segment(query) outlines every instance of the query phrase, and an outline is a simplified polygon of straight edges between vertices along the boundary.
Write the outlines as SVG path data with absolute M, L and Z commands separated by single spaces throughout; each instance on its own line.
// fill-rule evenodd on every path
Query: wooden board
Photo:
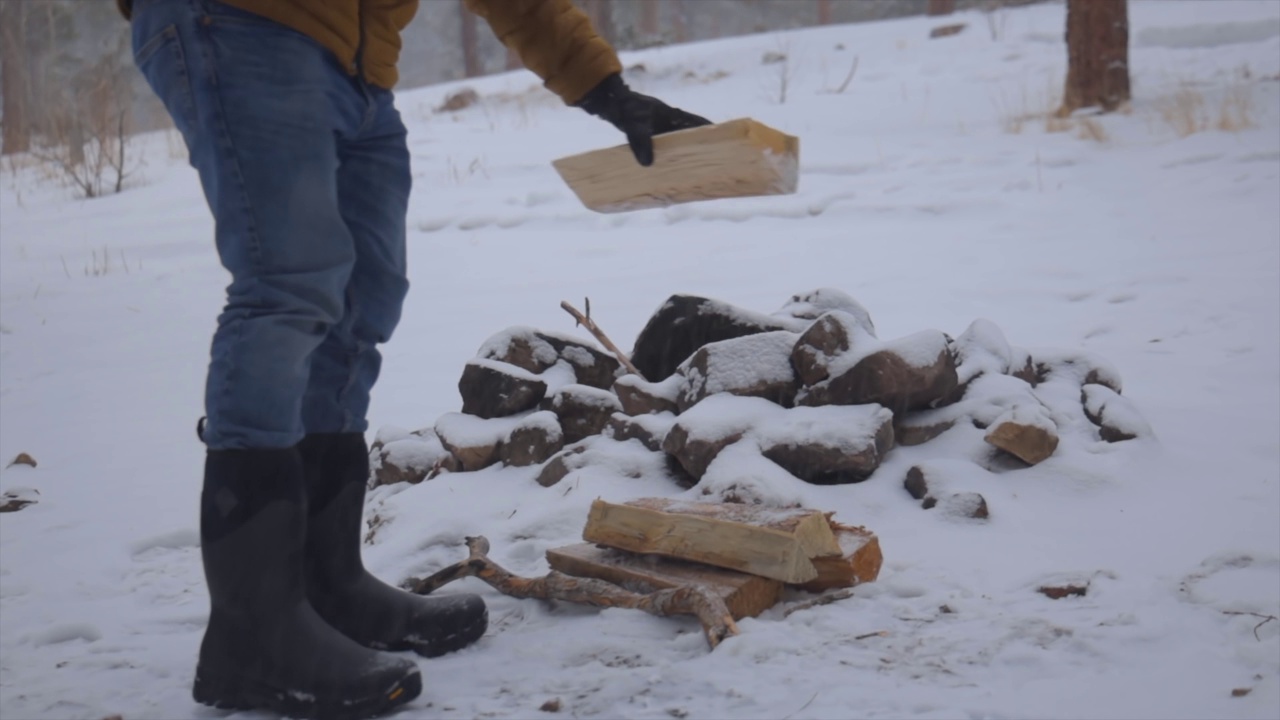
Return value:
M 804 583 L 818 578 L 819 574 L 811 558 L 842 555 L 842 551 L 825 514 L 815 510 L 766 508 L 740 504 L 688 502 L 657 498 L 644 498 L 619 505 L 597 499 L 592 505 L 583 535 L 584 540 L 632 552 L 658 554 L 758 575 L 788 583 Z
M 659 590 L 691 585 L 703 586 L 721 597 L 734 619 L 756 616 L 779 602 L 784 585 L 779 581 L 719 568 L 652 555 L 641 555 L 582 543 L 548 550 L 546 555 L 552 569 L 576 577 L 601 579 L 634 592 L 647 594 Z
M 841 556 L 816 558 L 812 561 L 819 575 L 816 579 L 801 585 L 801 589 L 813 592 L 821 592 L 829 589 L 850 587 L 875 580 L 881 567 L 883 558 L 877 536 L 864 528 L 847 526 L 831 523 L 842 551 Z
M 798 180 L 799 140 L 751 119 L 741 119 L 654 137 L 655 163 L 648 168 L 640 166 L 626 145 L 565 157 L 552 162 L 555 168 L 585 206 L 597 212 L 612 213 L 669 206 L 674 204 L 724 198 L 787 194 L 795 193 Z

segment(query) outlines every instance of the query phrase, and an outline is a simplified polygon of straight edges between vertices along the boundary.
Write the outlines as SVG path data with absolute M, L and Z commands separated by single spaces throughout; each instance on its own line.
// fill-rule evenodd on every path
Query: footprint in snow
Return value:
M 82 640 L 88 643 L 97 642 L 102 636 L 101 631 L 95 626 L 89 623 L 60 623 L 32 633 L 22 639 L 36 648 L 78 640 Z
M 185 528 L 142 539 L 131 544 L 129 550 L 131 557 L 135 560 L 140 560 L 151 551 L 159 549 L 168 550 L 180 550 L 190 548 L 199 548 L 200 542 L 198 530 Z

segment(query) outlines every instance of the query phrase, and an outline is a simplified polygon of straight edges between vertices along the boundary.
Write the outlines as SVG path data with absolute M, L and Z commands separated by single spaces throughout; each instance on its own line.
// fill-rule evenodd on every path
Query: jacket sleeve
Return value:
M 586 14 L 574 5 L 572 0 L 465 0 L 466 8 L 485 19 L 494 33 L 503 44 L 516 52 L 525 66 L 542 78 L 546 87 L 558 95 L 568 104 L 575 104 L 590 90 L 609 75 L 621 72 L 621 64 L 614 49 L 597 34 Z

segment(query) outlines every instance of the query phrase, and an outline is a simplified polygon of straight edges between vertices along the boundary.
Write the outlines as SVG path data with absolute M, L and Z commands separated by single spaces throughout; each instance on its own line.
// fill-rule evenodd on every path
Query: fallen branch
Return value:
M 487 557 L 490 546 L 486 537 L 466 537 L 469 556 L 466 560 L 445 568 L 425 578 L 411 578 L 404 583 L 405 588 L 414 593 L 426 595 L 453 581 L 468 577 L 477 577 L 504 594 L 516 598 L 558 600 L 604 608 L 624 608 L 641 610 L 657 616 L 692 615 L 699 619 L 712 650 L 724 639 L 738 634 L 739 630 L 721 599 L 696 586 L 685 586 L 644 594 L 634 593 L 602 580 L 573 577 L 554 571 L 541 578 L 523 578 L 512 574 L 499 566 Z
M 610 351 L 629 372 L 643 378 L 645 377 L 632 363 L 629 357 L 613 343 L 588 315 L 584 315 L 566 301 L 562 301 L 560 305 L 564 310 L 574 317 L 577 322 L 585 327 L 604 347 Z M 587 306 L 589 314 L 589 302 Z
M 1263 619 L 1252 629 L 1256 640 L 1261 641 L 1258 631 L 1262 626 L 1271 621 L 1277 620 L 1277 616 L 1265 615 L 1259 613 L 1243 611 L 1222 611 L 1223 614 L 1233 616 L 1250 616 Z
M 784 618 L 796 612 L 828 604 L 853 596 L 853 589 L 849 588 L 835 592 L 822 595 L 817 598 L 795 604 L 787 608 L 784 612 Z

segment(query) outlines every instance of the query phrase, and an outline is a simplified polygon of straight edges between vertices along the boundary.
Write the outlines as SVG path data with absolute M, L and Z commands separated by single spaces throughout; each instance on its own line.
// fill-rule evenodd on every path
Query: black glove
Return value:
M 653 137 L 665 133 L 712 124 L 708 119 L 668 106 L 658 99 L 632 91 L 617 73 L 609 76 L 584 96 L 576 105 L 589 113 L 606 120 L 623 132 L 632 151 L 641 166 L 651 166 L 654 160 Z

